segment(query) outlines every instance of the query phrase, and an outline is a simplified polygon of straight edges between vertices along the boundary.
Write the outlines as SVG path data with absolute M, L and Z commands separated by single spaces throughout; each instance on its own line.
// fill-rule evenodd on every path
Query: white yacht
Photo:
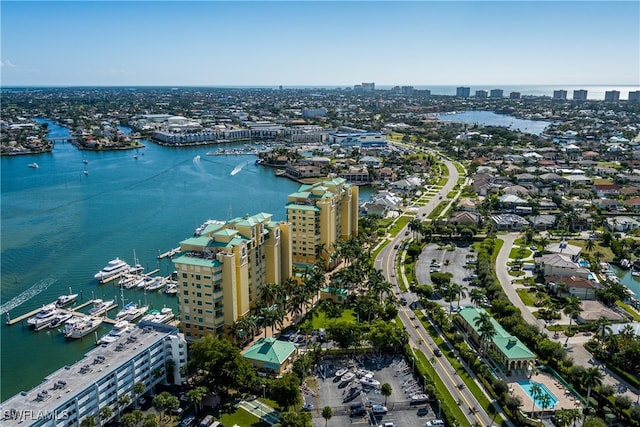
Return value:
M 55 304 L 49 304 L 43 306 L 41 310 L 34 316 L 29 318 L 27 321 L 28 327 L 35 329 L 40 329 L 50 324 L 54 317 L 58 312 Z
M 49 325 L 49 328 L 53 329 L 58 327 L 64 324 L 70 319 L 71 319 L 73 315 L 69 312 L 63 311 L 59 311 L 53 318 Z
M 77 299 L 78 295 L 79 294 L 71 294 L 71 292 L 67 295 L 63 295 L 59 296 L 56 302 L 56 306 L 59 307 L 63 307 L 72 303 Z
M 165 286 L 165 283 L 163 278 L 159 277 L 156 277 L 145 286 L 145 290 L 150 291 L 152 291 L 160 289 Z
M 166 323 L 172 320 L 175 317 L 171 308 L 164 307 L 162 310 L 152 310 L 140 320 L 143 321 L 147 321 L 157 323 Z
M 93 301 L 93 305 L 92 307 L 88 312 L 89 315 L 98 315 L 103 313 L 107 311 L 113 306 L 115 305 L 115 301 L 112 299 L 113 300 L 104 301 L 101 299 L 97 299 Z
M 116 323 L 108 334 L 104 336 L 99 340 L 98 340 L 97 344 L 104 344 L 113 342 L 120 338 L 126 331 L 130 330 L 134 326 L 126 320 L 123 320 Z
M 131 267 L 124 261 L 119 259 L 118 257 L 113 260 L 109 261 L 107 265 L 104 268 L 94 275 L 94 279 L 95 278 L 102 281 L 106 281 L 113 277 L 117 276 L 121 273 L 130 271 Z
M 36 162 L 28 164 L 28 167 L 38 169 L 36 168 L 40 168 L 39 167 L 38 163 L 34 163 Z
M 129 303 L 116 314 L 116 320 L 121 320 L 132 321 L 136 319 L 145 314 L 149 307 L 148 306 L 138 307 L 138 304 L 134 303 Z
M 163 292 L 166 294 L 171 295 L 176 295 L 178 291 L 177 286 L 177 284 L 173 282 L 169 282 Z
M 82 320 L 76 323 L 71 327 L 70 327 L 68 332 L 64 333 L 66 338 L 78 339 L 83 337 L 97 329 L 103 322 L 103 318 L 93 317 L 83 317 Z

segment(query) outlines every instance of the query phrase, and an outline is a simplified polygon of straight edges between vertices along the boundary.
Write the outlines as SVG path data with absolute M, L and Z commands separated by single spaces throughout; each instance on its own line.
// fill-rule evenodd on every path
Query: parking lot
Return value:
M 318 385 L 318 391 L 303 390 L 306 405 L 312 405 L 313 425 L 318 427 L 326 425 L 321 415 L 322 408 L 329 405 L 333 411 L 331 426 L 347 426 L 356 425 L 367 426 L 393 423 L 393 427 L 412 426 L 424 426 L 427 421 L 437 418 L 429 403 L 422 399 L 412 402 L 411 396 L 419 396 L 423 391 L 422 379 L 415 378 L 412 374 L 412 367 L 402 356 L 396 355 L 375 356 L 366 355 L 353 358 L 326 358 L 318 367 L 316 374 Z M 392 388 L 392 393 L 387 399 L 381 394 L 380 386 L 388 382 Z

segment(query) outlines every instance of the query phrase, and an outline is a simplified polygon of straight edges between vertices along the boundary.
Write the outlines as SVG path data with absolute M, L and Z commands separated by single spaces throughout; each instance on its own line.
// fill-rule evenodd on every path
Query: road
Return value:
M 420 349 L 432 363 L 435 374 L 442 380 L 454 399 L 460 403 L 466 418 L 471 425 L 478 424 L 484 426 L 490 426 L 493 420 L 466 387 L 459 389 L 459 384 L 463 383 L 446 357 L 436 357 L 433 351 L 437 346 L 419 321 L 411 319 L 416 316 L 404 306 L 399 312 L 399 316 L 409 334 L 410 344 L 414 347 Z M 405 232 L 409 230 L 406 225 L 379 253 L 375 261 L 375 267 L 381 269 L 386 280 L 393 284 L 397 294 L 401 292 L 395 277 L 395 262 L 397 250 L 393 248 L 405 239 Z M 419 207 L 416 214 L 417 219 L 429 215 L 442 200 L 449 200 L 450 204 L 456 199 L 447 199 L 447 194 L 452 191 L 460 176 L 453 163 L 448 160 L 443 160 L 448 170 L 448 178 L 447 182 L 440 191 L 443 198 L 434 197 L 424 206 Z M 471 412 L 469 408 L 476 408 L 476 412 Z

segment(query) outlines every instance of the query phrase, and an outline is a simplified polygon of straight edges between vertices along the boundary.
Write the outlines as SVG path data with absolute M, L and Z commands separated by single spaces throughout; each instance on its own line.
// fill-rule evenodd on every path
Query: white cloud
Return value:
M 17 66 L 10 61 L 0 61 L 0 68 L 6 68 L 4 67 L 11 68 L 16 68 Z

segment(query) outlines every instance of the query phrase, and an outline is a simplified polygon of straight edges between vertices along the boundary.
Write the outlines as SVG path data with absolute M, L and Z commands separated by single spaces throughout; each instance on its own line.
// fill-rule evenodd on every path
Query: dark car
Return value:
M 442 355 L 442 353 L 440 349 L 439 348 L 435 348 L 437 349 L 434 349 L 434 353 L 437 357 L 441 357 Z
M 353 417 L 361 417 L 365 415 L 366 413 L 366 411 L 364 407 L 358 407 L 356 408 L 351 410 L 350 416 Z

